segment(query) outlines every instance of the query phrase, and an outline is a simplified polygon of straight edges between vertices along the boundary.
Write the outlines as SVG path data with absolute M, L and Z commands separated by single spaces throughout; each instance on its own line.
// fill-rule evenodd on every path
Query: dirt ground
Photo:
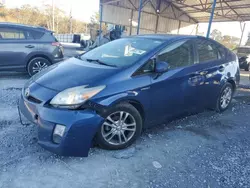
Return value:
M 223 187 L 227 188 L 234 187 L 250 187 L 250 89 L 240 89 L 238 90 L 231 106 L 227 111 L 221 114 L 211 111 L 207 111 L 191 116 L 179 119 L 164 125 L 158 126 L 144 132 L 138 141 L 129 148 L 125 150 L 117 151 L 108 151 L 97 148 L 92 148 L 89 157 L 85 158 L 62 157 L 51 153 L 43 149 L 37 144 L 36 131 L 36 125 L 24 127 L 19 122 L 16 103 L 24 83 L 27 81 L 28 77 L 21 74 L 7 75 L 0 75 L 0 188 L 41 188 L 59 188 L 76 187 L 87 188 L 91 187 L 98 188 L 145 188 L 168 187 L 212 188 Z

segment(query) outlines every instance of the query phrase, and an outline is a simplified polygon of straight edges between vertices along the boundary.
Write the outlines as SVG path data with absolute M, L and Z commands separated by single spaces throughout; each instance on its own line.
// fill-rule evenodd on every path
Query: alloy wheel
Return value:
M 32 68 L 33 73 L 37 73 L 48 67 L 48 64 L 46 62 L 38 61 L 36 62 L 35 62 Z
M 126 143 L 131 140 L 131 139 L 134 135 L 136 131 L 136 123 L 135 119 L 130 113 L 123 111 L 117 111 L 108 116 L 103 124 L 101 128 L 101 132 L 103 139 L 107 142 L 112 145 L 121 145 Z
M 221 108 L 225 109 L 226 108 L 227 108 L 230 103 L 232 96 L 232 89 L 231 87 L 227 87 L 223 90 L 220 101 Z

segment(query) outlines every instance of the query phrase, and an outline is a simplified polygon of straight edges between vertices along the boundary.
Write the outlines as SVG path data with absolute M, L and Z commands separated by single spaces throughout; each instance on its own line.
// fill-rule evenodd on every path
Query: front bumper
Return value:
M 103 118 L 96 113 L 95 111 L 86 109 L 87 110 L 80 110 L 76 111 L 71 110 L 59 109 L 47 107 L 43 104 L 38 104 L 28 101 L 22 94 L 19 103 L 19 108 L 22 114 L 30 121 L 38 125 L 38 143 L 44 148 L 54 153 L 65 156 L 78 156 L 87 157 L 90 147 L 91 147 L 93 138 L 103 121 Z M 66 125 L 66 129 L 63 137 L 60 144 L 55 144 L 52 139 L 54 129 L 56 124 Z

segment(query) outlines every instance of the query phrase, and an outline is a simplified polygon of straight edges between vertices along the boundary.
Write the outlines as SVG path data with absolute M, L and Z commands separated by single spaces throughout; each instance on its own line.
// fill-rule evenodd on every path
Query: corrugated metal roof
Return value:
M 232 21 L 250 21 L 250 0 L 217 0 L 216 5 L 214 17 L 213 21 L 215 22 Z M 208 22 L 209 20 L 213 0 L 164 0 L 169 3 L 173 4 L 177 7 L 185 12 L 191 17 L 195 19 L 199 22 Z
M 182 21 L 192 23 L 197 23 L 197 20 L 194 19 L 187 15 L 187 14 L 172 3 L 167 2 L 167 0 L 143 0 L 143 7 L 142 12 L 149 14 L 158 15 L 163 17 Z M 137 12 L 139 8 L 139 4 L 140 0 L 101 0 L 102 5 L 110 5 L 118 7 L 126 8 L 127 9 L 131 9 Z
M 143 0 L 143 5 L 144 7 L 143 11 L 149 12 L 156 15 L 156 9 L 159 8 L 160 12 L 159 14 L 165 17 L 174 19 L 179 20 L 183 19 L 183 14 L 190 20 L 181 20 L 188 22 L 208 22 L 210 15 L 213 0 Z M 233 21 L 250 21 L 250 0 L 217 0 L 213 22 Z M 131 9 L 138 10 L 140 0 L 102 0 L 102 3 L 125 7 Z M 160 6 L 157 4 L 160 3 Z

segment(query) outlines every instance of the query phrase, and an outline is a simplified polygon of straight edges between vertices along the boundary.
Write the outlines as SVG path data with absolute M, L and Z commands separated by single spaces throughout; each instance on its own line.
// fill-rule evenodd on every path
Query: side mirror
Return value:
M 160 62 L 156 62 L 155 71 L 157 73 L 163 73 L 168 71 L 169 69 L 169 64 L 167 62 L 159 61 Z

